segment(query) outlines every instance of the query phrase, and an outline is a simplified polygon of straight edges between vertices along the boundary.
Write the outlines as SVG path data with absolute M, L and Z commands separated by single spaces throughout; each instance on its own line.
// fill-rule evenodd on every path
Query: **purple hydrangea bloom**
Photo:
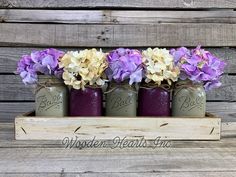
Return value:
M 39 51 L 34 51 L 29 55 L 23 55 L 19 62 L 18 61 L 17 70 L 17 74 L 21 74 L 20 75 L 24 84 L 29 85 L 38 83 L 37 82 L 37 75 L 39 74 L 50 75 L 54 75 L 59 78 L 61 78 L 61 77 L 63 70 L 58 66 L 59 58 L 63 56 L 64 52 L 55 49 L 49 48 L 51 49 L 47 49 Z
M 37 81 L 37 74 L 34 69 L 34 63 L 29 55 L 23 55 L 19 62 L 18 63 L 17 69 L 17 73 L 20 74 L 21 77 L 24 84 L 25 83 L 26 85 L 31 84 L 35 84 Z
M 108 68 L 106 69 L 106 73 L 110 81 L 113 80 L 118 83 L 123 82 L 121 81 L 129 80 L 129 84 L 131 85 L 135 83 L 141 82 L 143 76 L 142 57 L 141 53 L 137 50 L 131 49 L 118 48 L 118 49 L 112 51 L 108 54 L 107 58 L 108 64 Z
M 173 55 L 175 62 L 175 64 L 179 67 L 181 72 L 180 75 L 180 79 L 183 80 L 188 79 L 196 83 L 203 83 L 205 90 L 208 91 L 221 85 L 220 80 L 221 75 L 223 74 L 226 63 L 222 61 L 210 53 L 210 52 L 203 49 L 199 46 L 198 45 L 195 49 L 191 50 L 188 49 L 184 47 L 182 47 L 178 49 L 173 49 L 169 52 Z

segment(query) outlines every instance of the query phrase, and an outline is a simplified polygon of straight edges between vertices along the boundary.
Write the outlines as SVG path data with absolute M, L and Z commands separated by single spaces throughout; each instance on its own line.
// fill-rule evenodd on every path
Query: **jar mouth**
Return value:
M 119 85 L 120 83 L 120 85 L 129 84 L 129 80 L 127 79 L 123 81 L 120 81 L 120 82 L 113 79 L 107 83 L 111 84 L 115 84 Z M 133 84 L 132 83 L 132 85 L 133 85 Z
M 86 90 L 87 89 L 90 90 L 88 89 L 94 90 L 98 90 L 102 89 L 102 87 L 97 85 L 86 85 L 84 86 Z M 81 89 L 74 89 L 72 86 L 72 89 L 77 90 L 83 90 Z
M 170 85 L 166 80 L 163 80 L 160 84 L 156 83 L 153 81 L 148 82 L 142 81 L 140 85 L 140 86 L 149 88 L 153 88 L 164 87 L 167 89 L 171 89 L 171 88 L 173 84 L 172 81 Z
M 199 82 L 194 82 L 188 79 L 184 80 L 180 80 L 180 79 L 175 83 L 179 83 L 185 85 L 185 84 L 198 86 L 202 86 L 204 84 L 200 82 L 198 83 Z
M 135 84 L 130 85 L 128 81 L 118 82 L 114 82 L 112 81 L 108 83 L 108 86 L 113 87 L 117 87 L 121 86 L 130 87 L 130 88 L 135 86 Z
M 57 76 L 47 75 L 38 75 L 38 84 L 47 84 L 45 83 L 52 84 L 64 84 L 64 81 L 63 80 L 56 77 Z

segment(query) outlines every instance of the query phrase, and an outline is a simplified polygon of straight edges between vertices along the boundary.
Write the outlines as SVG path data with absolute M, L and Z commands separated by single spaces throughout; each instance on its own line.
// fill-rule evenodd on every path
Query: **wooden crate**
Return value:
M 94 138 L 104 140 L 111 140 L 118 136 L 122 138 L 132 139 L 140 137 L 144 137 L 146 139 L 155 139 L 159 137 L 163 140 L 220 140 L 221 124 L 221 119 L 209 114 L 207 114 L 205 118 L 186 118 L 164 117 L 159 118 L 155 117 L 138 117 L 134 118 L 118 117 L 65 117 L 61 118 L 43 117 L 35 117 L 33 112 L 28 114 L 22 115 L 15 118 L 15 136 L 16 140 L 62 140 L 66 137 L 72 138 L 77 136 L 81 140 L 90 140 Z

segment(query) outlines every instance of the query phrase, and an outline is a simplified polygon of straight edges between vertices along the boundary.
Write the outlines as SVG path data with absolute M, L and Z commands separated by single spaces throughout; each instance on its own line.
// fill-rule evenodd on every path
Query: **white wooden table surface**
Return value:
M 172 142 L 171 148 L 147 148 L 113 149 L 108 148 L 102 149 L 79 149 L 75 148 L 71 149 L 65 149 L 61 142 L 57 141 L 18 141 L 14 140 L 14 125 L 10 123 L 4 123 L 0 124 L 0 176 L 9 177 L 15 176 L 20 177 L 43 176 L 74 177 L 72 176 L 83 177 L 108 177 L 112 176 L 121 177 L 129 177 L 133 176 L 137 177 L 148 176 L 176 176 L 186 177 L 191 176 L 200 177 L 204 176 L 227 177 L 236 177 L 236 122 L 222 123 L 222 137 L 221 141 L 192 141 Z

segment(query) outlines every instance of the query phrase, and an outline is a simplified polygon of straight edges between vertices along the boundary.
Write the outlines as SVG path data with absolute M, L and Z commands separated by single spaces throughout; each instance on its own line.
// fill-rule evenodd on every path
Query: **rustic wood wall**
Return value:
M 22 54 L 28 53 L 34 49 L 40 49 L 48 47 L 55 47 L 64 50 L 79 49 L 87 47 L 102 47 L 108 50 L 117 47 L 135 47 L 141 49 L 150 46 L 168 47 L 185 46 L 195 46 L 199 44 L 207 48 L 219 57 L 223 58 L 228 62 L 226 73 L 222 78 L 223 86 L 220 88 L 208 93 L 208 100 L 207 109 L 211 112 L 223 116 L 223 121 L 236 121 L 236 49 L 234 48 L 236 45 L 236 0 L 144 0 L 54 0 L 0 0 L 0 122 L 11 122 L 17 114 L 31 110 L 34 106 L 34 98 L 29 88 L 26 88 L 21 82 L 20 78 L 13 73 L 16 68 L 16 63 Z

